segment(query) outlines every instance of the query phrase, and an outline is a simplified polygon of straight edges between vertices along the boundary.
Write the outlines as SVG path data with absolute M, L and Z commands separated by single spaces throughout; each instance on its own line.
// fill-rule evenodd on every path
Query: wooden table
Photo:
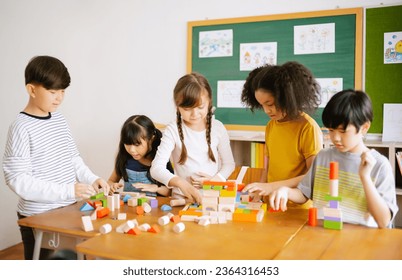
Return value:
M 402 260 L 402 229 L 378 229 L 349 224 L 343 224 L 343 230 L 337 230 L 323 229 L 321 221 L 318 226 L 314 227 L 305 225 L 297 234 L 281 251 L 274 259 L 293 259 L 314 260 L 318 259 L 329 260 L 388 260 L 395 259 Z
M 90 212 L 82 212 L 78 209 L 85 203 L 81 201 L 66 207 L 57 209 L 37 215 L 28 217 L 18 220 L 19 225 L 33 228 L 35 233 L 35 245 L 33 259 L 39 259 L 40 252 L 41 248 L 60 249 L 75 249 L 76 244 L 94 236 L 99 235 L 99 227 L 106 222 L 111 223 L 114 228 L 121 222 L 113 219 L 103 219 L 93 222 L 95 231 L 89 232 L 82 231 L 81 220 L 81 216 L 90 214 Z M 262 169 L 249 168 L 244 178 L 243 182 L 248 183 L 256 181 L 260 178 Z M 134 209 L 126 206 L 123 212 L 127 212 L 129 219 L 137 218 Z M 144 221 L 152 222 L 156 223 L 157 217 L 151 218 L 144 215 Z M 235 179 L 240 171 L 240 167 L 237 167 L 230 178 Z M 154 209 L 152 215 L 160 216 L 166 213 Z M 169 199 L 165 198 L 161 198 L 162 203 L 169 203 Z M 83 255 L 78 252 L 78 257 L 83 259 Z M 174 212 L 178 212 L 182 207 L 174 209 Z
M 237 222 L 229 221 L 225 224 L 213 224 L 203 227 L 194 222 L 185 222 L 186 229 L 181 233 L 176 233 L 172 230 L 174 225 L 171 221 L 167 226 L 160 226 L 161 232 L 155 233 L 143 232 L 138 236 L 113 232 L 86 240 L 76 246 L 77 251 L 83 254 L 106 259 L 126 259 L 159 260 L 163 259 L 176 260 L 184 259 L 189 260 L 202 260 L 217 259 L 221 260 L 266 259 L 273 259 L 290 239 L 303 227 L 307 220 L 307 210 L 292 210 L 284 213 L 266 213 L 262 222 Z M 157 224 L 157 219 L 167 213 L 158 209 L 153 209 L 150 215 L 132 216 L 132 209 L 126 209 L 129 213 L 129 218 L 135 217 L 139 223 Z M 183 207 L 175 207 L 172 212 L 176 213 Z M 106 220 L 102 223 L 107 223 L 111 220 Z
M 99 231 L 86 232 L 82 229 L 81 222 L 81 217 L 86 213 L 79 210 L 83 203 L 84 202 L 79 202 L 65 207 L 56 209 L 40 214 L 17 220 L 19 225 L 33 228 L 35 235 L 35 244 L 33 258 L 35 260 L 39 259 L 40 251 L 42 247 L 45 248 L 55 249 L 62 248 L 75 249 L 75 245 L 87 239 L 100 234 Z M 78 254 L 79 259 L 83 258 L 82 254 Z
M 266 213 L 261 223 L 229 221 L 225 224 L 217 224 L 204 227 L 192 222 L 185 222 L 186 228 L 184 232 L 178 233 L 173 232 L 173 222 L 161 227 L 161 233 L 143 232 L 137 236 L 115 232 L 115 228 L 126 221 L 115 220 L 116 213 L 104 218 L 93 221 L 94 231 L 86 232 L 81 228 L 81 216 L 91 214 L 78 210 L 84 202 L 79 202 L 69 206 L 19 220 L 20 225 L 33 227 L 36 233 L 35 260 L 39 257 L 40 247 L 48 247 L 42 241 L 42 237 L 47 234 L 56 243 L 60 241 L 59 249 L 63 248 L 62 240 L 69 238 L 73 240 L 71 248 L 75 248 L 80 258 L 86 255 L 106 259 L 177 260 L 183 259 L 188 260 L 255 260 L 274 259 L 278 260 L 295 259 L 311 260 L 320 259 L 358 259 L 370 260 L 393 259 L 402 259 L 402 229 L 374 229 L 356 225 L 345 224 L 341 231 L 325 229 L 320 224 L 315 227 L 311 227 L 306 224 L 308 214 L 306 209 L 291 209 L 285 212 Z M 169 202 L 168 198 L 159 198 L 159 208 L 154 208 L 151 213 L 139 216 L 135 212 L 135 208 L 126 205 L 120 211 L 127 213 L 127 219 L 137 219 L 139 224 L 145 223 L 156 224 L 159 217 L 167 213 L 159 209 L 161 205 Z M 106 223 L 111 223 L 113 231 L 105 235 L 99 234 L 99 227 Z M 171 212 L 177 214 L 182 207 L 175 207 Z

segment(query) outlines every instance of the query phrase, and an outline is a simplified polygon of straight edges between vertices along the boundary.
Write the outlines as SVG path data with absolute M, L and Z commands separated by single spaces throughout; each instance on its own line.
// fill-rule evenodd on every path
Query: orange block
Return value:
M 126 233 L 128 234 L 137 235 L 141 234 L 141 231 L 137 228 L 132 228 Z
M 138 206 L 137 205 L 136 210 L 137 215 L 143 215 L 144 214 L 144 210 L 143 206 Z
M 148 228 L 148 232 L 157 233 L 161 232 L 160 231 L 160 229 L 158 225 L 154 224 L 154 226 L 153 224 L 149 230 Z
M 97 210 L 97 218 L 102 218 L 108 215 L 110 212 L 109 208 L 105 207 L 106 208 L 103 208 L 99 210 Z
M 180 216 L 179 215 L 175 215 L 171 217 L 170 221 L 174 222 L 175 223 L 182 221 L 181 220 Z
M 103 205 L 102 206 L 102 201 L 94 201 L 92 205 L 95 209 L 98 207 L 102 207 Z
M 199 217 L 203 215 L 202 211 L 197 211 L 190 209 L 186 210 L 180 210 L 179 212 L 179 216 L 186 215 L 197 216 Z
M 238 191 L 242 191 L 244 189 L 245 185 L 244 183 L 241 183 L 237 185 L 237 189 Z
M 257 215 L 253 213 L 235 213 L 237 212 L 233 213 L 233 218 L 232 216 L 233 221 L 239 221 L 256 222 L 257 220 Z

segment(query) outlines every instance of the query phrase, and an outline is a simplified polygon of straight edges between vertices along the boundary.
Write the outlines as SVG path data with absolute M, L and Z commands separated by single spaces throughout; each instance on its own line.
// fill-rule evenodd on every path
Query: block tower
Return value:
M 343 224 L 342 219 L 342 213 L 339 204 L 342 200 L 338 193 L 338 162 L 330 162 L 330 169 L 329 174 L 330 184 L 329 189 L 330 187 L 330 194 L 325 195 L 325 200 L 329 202 L 329 207 L 323 207 L 324 222 L 323 224 L 324 228 L 333 229 L 338 229 L 338 230 L 342 229 Z

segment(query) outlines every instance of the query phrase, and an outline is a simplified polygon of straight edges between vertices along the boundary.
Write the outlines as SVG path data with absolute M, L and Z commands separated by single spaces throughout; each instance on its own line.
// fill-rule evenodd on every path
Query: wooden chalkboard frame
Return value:
M 260 16 L 220 19 L 213 20 L 193 21 L 187 23 L 187 72 L 197 71 L 197 62 L 193 54 L 199 46 L 195 43 L 198 33 L 194 29 L 201 28 L 207 28 L 207 30 L 215 30 L 222 25 L 232 26 L 231 27 L 243 24 L 250 24 L 251 28 L 256 23 L 263 22 L 268 24 L 273 23 L 285 23 L 289 24 L 289 21 L 300 19 L 301 20 L 305 19 L 304 24 L 310 24 L 309 19 L 322 18 L 326 18 L 330 19 L 339 16 L 345 16 L 349 15 L 354 16 L 354 29 L 349 31 L 354 35 L 354 41 L 353 54 L 351 54 L 354 58 L 353 64 L 354 70 L 354 74 L 351 78 L 355 82 L 350 86 L 358 89 L 362 89 L 362 60 L 363 38 L 362 29 L 363 31 L 363 8 L 350 8 L 344 9 L 329 10 L 306 12 Z M 245 124 L 227 123 L 223 122 L 228 130 L 243 130 L 264 131 L 266 124 Z M 268 121 L 268 117 L 262 112 L 257 112 L 252 115 L 251 111 L 249 117 L 253 119 L 264 118 Z M 209 79 L 208 71 L 199 71 Z M 242 110 L 249 111 L 248 109 L 235 109 L 233 114 Z M 320 125 L 320 114 L 315 117 Z M 213 90 L 216 89 L 216 85 L 211 84 Z M 278 65 L 286 61 L 278 61 Z M 244 72 L 245 78 L 247 76 L 248 72 Z M 216 99 L 216 92 L 214 98 Z M 232 79 L 237 80 L 237 78 Z

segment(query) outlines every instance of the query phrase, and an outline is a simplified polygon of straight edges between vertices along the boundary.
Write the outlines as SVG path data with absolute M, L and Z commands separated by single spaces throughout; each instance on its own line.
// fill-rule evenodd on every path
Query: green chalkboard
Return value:
M 383 103 L 402 103 L 402 63 L 384 64 L 384 44 L 389 43 L 384 41 L 384 33 L 402 32 L 402 5 L 400 6 L 391 6 L 366 9 L 366 38 L 365 73 L 365 90 L 370 96 L 373 103 L 374 119 L 369 132 L 374 133 L 382 133 L 383 121 Z
M 361 88 L 362 70 L 362 8 L 355 8 L 288 14 L 229 19 L 188 22 L 188 39 L 187 72 L 199 72 L 206 76 L 211 85 L 213 92 L 213 102 L 216 107 L 215 116 L 224 123 L 227 127 L 244 129 L 264 127 L 269 119 L 267 115 L 261 111 L 253 113 L 247 108 L 226 108 L 217 106 L 217 89 L 218 81 L 240 81 L 245 80 L 250 70 L 246 71 L 240 71 L 240 44 L 267 42 L 277 42 L 277 64 L 281 64 L 287 61 L 297 61 L 308 67 L 317 78 L 343 78 L 343 88 Z M 294 27 L 299 26 L 323 24 L 330 24 L 335 23 L 335 52 L 312 54 L 294 54 Z M 232 30 L 233 38 L 233 50 L 231 56 L 219 57 L 199 57 L 199 44 L 200 32 L 219 30 Z M 318 109 L 314 117 L 318 123 L 322 126 L 321 114 L 323 109 Z

